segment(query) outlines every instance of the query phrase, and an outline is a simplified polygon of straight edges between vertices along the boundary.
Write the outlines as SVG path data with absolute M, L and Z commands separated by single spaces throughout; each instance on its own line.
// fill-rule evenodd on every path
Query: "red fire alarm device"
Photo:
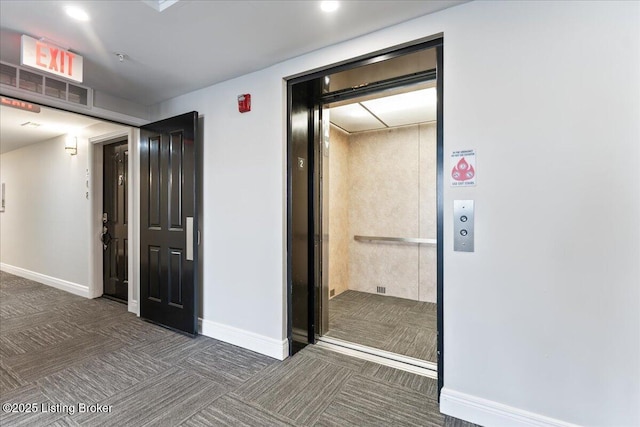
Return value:
M 243 113 L 251 111 L 251 95 L 249 94 L 243 94 L 238 96 L 238 108 L 240 113 Z

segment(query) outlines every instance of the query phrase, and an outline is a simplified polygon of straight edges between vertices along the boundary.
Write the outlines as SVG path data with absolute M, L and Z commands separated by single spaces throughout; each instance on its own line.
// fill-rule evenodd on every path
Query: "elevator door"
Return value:
M 313 145 L 310 141 L 313 137 L 313 109 L 309 99 L 313 91 L 313 86 L 304 83 L 291 87 L 290 123 L 288 147 L 289 153 L 288 168 L 289 172 L 288 191 L 289 195 L 288 216 L 290 220 L 288 234 L 289 291 L 293 302 L 289 307 L 290 349 L 292 353 L 297 351 L 315 339 L 315 293 L 313 287 L 315 273 L 313 260 L 317 243 L 313 237 L 314 223 L 312 199 L 313 200 Z
M 104 295 L 113 298 L 126 302 L 128 298 L 128 225 L 127 211 L 128 179 L 127 173 L 128 167 L 128 149 L 127 140 L 104 146 L 103 157 L 103 232 L 102 236 L 103 246 L 103 273 Z

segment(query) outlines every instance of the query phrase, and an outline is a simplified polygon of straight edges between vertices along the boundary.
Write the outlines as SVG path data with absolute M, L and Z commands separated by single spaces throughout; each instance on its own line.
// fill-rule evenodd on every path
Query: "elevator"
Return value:
M 290 347 L 293 353 L 305 345 L 320 342 L 329 343 L 430 369 L 441 374 L 442 324 L 442 39 L 371 55 L 353 62 L 289 80 L 288 187 L 288 277 Z

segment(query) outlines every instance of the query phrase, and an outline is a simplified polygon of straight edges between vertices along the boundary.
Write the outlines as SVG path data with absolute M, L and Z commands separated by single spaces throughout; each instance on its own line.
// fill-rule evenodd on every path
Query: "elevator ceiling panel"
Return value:
M 355 132 L 386 128 L 385 124 L 377 119 L 364 108 L 359 103 L 330 108 L 330 121 L 335 125 L 350 133 Z
M 431 88 L 365 101 L 361 104 L 374 115 L 382 120 L 389 127 L 408 125 L 436 120 L 437 105 L 436 92 L 435 88 Z
M 436 121 L 437 113 L 437 95 L 434 86 L 424 89 L 402 92 L 386 96 L 379 94 L 374 99 L 370 96 L 358 99 L 349 104 L 334 106 L 330 107 L 330 122 L 350 133 L 430 122 Z

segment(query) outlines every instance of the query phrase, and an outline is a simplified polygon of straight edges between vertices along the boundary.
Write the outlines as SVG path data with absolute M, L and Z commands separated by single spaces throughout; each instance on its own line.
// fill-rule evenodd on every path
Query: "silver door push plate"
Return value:
M 454 251 L 469 252 L 474 252 L 474 200 L 454 200 Z

